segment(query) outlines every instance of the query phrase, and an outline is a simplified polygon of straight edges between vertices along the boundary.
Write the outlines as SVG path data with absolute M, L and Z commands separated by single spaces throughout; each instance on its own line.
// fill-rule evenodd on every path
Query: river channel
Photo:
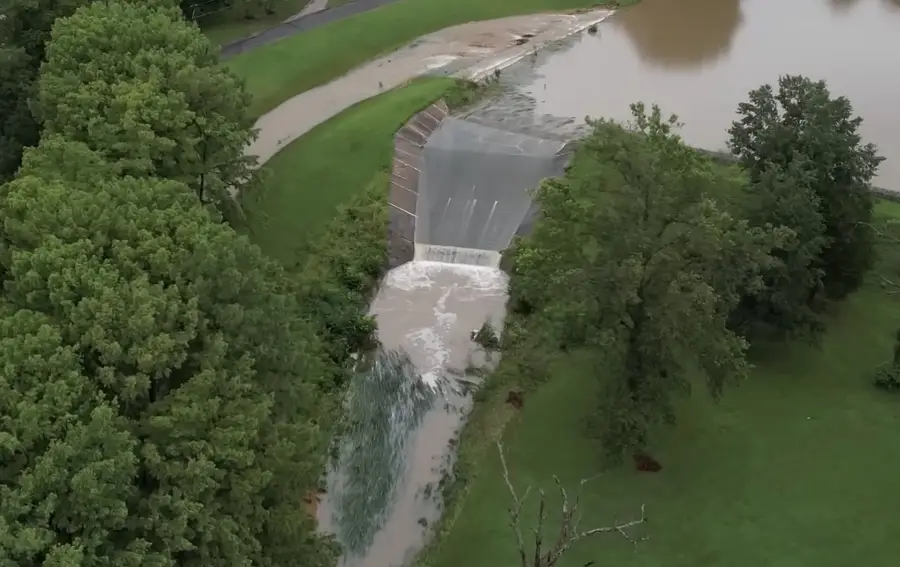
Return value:
M 628 120 L 631 102 L 656 103 L 683 122 L 682 134 L 690 145 L 713 150 L 724 149 L 728 129 L 748 91 L 788 73 L 826 80 L 833 94 L 847 96 L 864 121 L 861 134 L 885 156 L 876 185 L 900 191 L 900 0 L 643 0 L 639 6 L 620 12 L 592 30 L 558 42 L 502 71 L 502 92 L 461 118 L 497 129 L 558 140 L 577 137 L 586 116 Z M 440 514 L 440 478 L 452 458 L 454 439 L 471 399 L 454 377 L 472 365 L 478 351 L 469 334 L 487 320 L 502 325 L 507 278 L 494 265 L 455 259 L 453 264 L 417 256 L 417 260 L 390 272 L 372 306 L 383 347 L 369 373 L 360 377 L 350 399 L 352 427 L 329 474 L 327 494 L 319 507 L 319 523 L 345 546 L 341 567 L 402 567 L 424 544 Z M 463 50 L 448 29 L 281 106 L 309 109 L 314 95 L 333 102 L 338 94 L 363 99 L 384 80 L 389 87 L 434 58 L 457 62 L 437 72 L 451 75 L 472 64 L 474 39 L 468 38 Z M 320 118 L 298 112 L 291 123 L 288 110 L 263 118 L 262 130 L 268 134 L 260 155 L 266 158 L 305 129 Z M 490 184 L 472 181 L 471 201 L 486 196 Z M 478 37 L 490 35 L 485 31 L 510 22 L 478 23 Z M 515 26 L 549 24 L 537 18 L 517 21 Z M 541 36 L 540 27 L 521 37 Z M 425 241 L 440 248 L 453 243 Z
M 847 96 L 862 119 L 863 140 L 874 143 L 885 158 L 875 185 L 900 191 L 900 0 L 643 0 L 637 7 L 620 12 L 602 24 L 597 34 L 584 34 L 570 40 L 571 46 L 546 57 L 535 69 L 536 76 L 521 90 L 535 99 L 537 113 L 581 119 L 586 116 L 629 119 L 629 103 L 639 100 L 658 103 L 665 112 L 676 114 L 684 124 L 682 134 L 690 145 L 716 150 L 725 148 L 726 130 L 734 119 L 738 103 L 747 99 L 747 92 L 764 83 L 775 83 L 781 74 L 800 74 L 826 81 L 833 95 Z

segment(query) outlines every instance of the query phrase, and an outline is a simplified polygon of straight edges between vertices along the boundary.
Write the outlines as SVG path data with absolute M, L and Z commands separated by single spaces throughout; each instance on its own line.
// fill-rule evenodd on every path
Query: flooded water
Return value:
M 320 526 L 337 536 L 345 552 L 341 562 L 342 567 L 400 567 L 407 564 L 413 554 L 421 549 L 428 531 L 440 515 L 440 482 L 453 457 L 452 446 L 470 402 L 469 383 L 479 381 L 480 370 L 494 363 L 470 338 L 470 332 L 489 320 L 497 328 L 502 328 L 507 280 L 504 273 L 494 268 L 418 261 L 395 268 L 387 276 L 371 308 L 379 324 L 379 338 L 383 347 L 371 371 L 358 377 L 352 388 L 347 410 L 351 421 L 336 463 L 329 474 L 327 493 L 318 510 Z
M 617 14 L 599 26 L 599 34 L 576 37 L 571 48 L 547 57 L 535 70 L 537 76 L 521 90 L 535 99 L 537 112 L 562 117 L 609 117 L 624 120 L 630 118 L 628 104 L 637 100 L 658 103 L 665 112 L 677 114 L 684 124 L 683 135 L 689 144 L 710 149 L 723 149 L 738 103 L 746 100 L 748 91 L 764 83 L 775 83 L 780 74 L 799 74 L 826 80 L 833 94 L 847 96 L 863 120 L 863 140 L 875 143 L 886 159 L 875 184 L 900 191 L 900 28 L 900 0 L 643 0 L 638 6 Z

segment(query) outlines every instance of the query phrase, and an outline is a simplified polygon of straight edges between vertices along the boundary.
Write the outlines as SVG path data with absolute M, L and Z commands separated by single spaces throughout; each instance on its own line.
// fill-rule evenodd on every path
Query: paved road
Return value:
M 397 0 L 355 0 L 345 4 L 301 17 L 288 21 L 249 37 L 232 42 L 222 47 L 220 54 L 221 59 L 226 60 L 234 56 L 290 36 L 306 31 L 358 14 L 372 10 L 391 3 Z

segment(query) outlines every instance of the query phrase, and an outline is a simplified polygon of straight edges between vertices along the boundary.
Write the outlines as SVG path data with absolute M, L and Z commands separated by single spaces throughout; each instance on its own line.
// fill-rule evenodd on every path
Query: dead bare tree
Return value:
M 858 222 L 857 225 L 866 226 L 871 229 L 878 239 L 885 243 L 887 243 L 900 246 L 900 238 L 887 233 L 887 231 L 867 222 Z M 900 282 L 891 279 L 879 273 L 878 276 L 880 280 L 882 287 L 889 288 L 888 295 L 892 295 L 900 293 Z
M 639 519 L 621 523 L 614 521 L 612 525 L 592 528 L 584 531 L 579 531 L 579 526 L 582 516 L 579 506 L 584 485 L 596 477 L 581 479 L 574 501 L 570 504 L 568 494 L 557 475 L 552 476 L 562 498 L 560 529 L 556 539 L 548 549 L 544 549 L 543 531 L 546 518 L 546 503 L 543 489 L 537 490 L 540 496 L 537 526 L 530 529 L 534 536 L 534 547 L 533 554 L 528 553 L 520 523 L 523 506 L 532 489 L 529 485 L 520 498 L 511 481 L 502 443 L 497 441 L 497 446 L 501 460 L 503 477 L 513 500 L 513 506 L 509 510 L 511 526 L 516 537 L 522 567 L 554 567 L 566 551 L 579 540 L 600 534 L 617 533 L 635 545 L 641 541 L 647 540 L 649 536 L 633 537 L 628 530 L 647 522 L 644 505 L 641 506 L 641 514 Z M 591 561 L 583 567 L 587 567 L 595 563 Z

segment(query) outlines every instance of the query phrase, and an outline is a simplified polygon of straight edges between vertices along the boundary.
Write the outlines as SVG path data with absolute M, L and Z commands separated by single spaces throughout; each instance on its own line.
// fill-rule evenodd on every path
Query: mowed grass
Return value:
M 204 16 L 200 16 L 197 21 L 203 32 L 214 45 L 223 45 L 259 32 L 279 24 L 291 16 L 298 13 L 308 4 L 309 0 L 273 0 L 271 5 L 272 13 L 267 15 L 260 7 L 256 9 L 257 16 L 252 19 L 246 19 L 246 3 L 242 0 L 237 2 L 230 8 Z
M 260 198 L 243 202 L 248 214 L 248 229 L 253 239 L 266 253 L 288 265 L 293 265 L 302 258 L 306 242 L 322 227 L 332 219 L 337 208 L 365 189 L 377 172 L 390 168 L 393 151 L 393 135 L 410 117 L 439 98 L 455 84 L 450 78 L 421 78 L 405 87 L 389 91 L 352 107 L 320 125 L 287 146 L 265 165 L 271 175 Z
M 820 349 L 797 343 L 757 349 L 751 379 L 727 390 L 722 402 L 714 405 L 700 388 L 689 399 L 679 402 L 679 424 L 658 434 L 653 453 L 664 465 L 662 473 L 637 473 L 628 465 L 608 472 L 584 487 L 582 530 L 638 517 L 641 504 L 645 504 L 649 522 L 639 534 L 651 537 L 636 547 L 612 533 L 576 543 L 559 567 L 581 567 L 589 561 L 619 567 L 844 567 L 852 565 L 895 566 L 900 555 L 900 516 L 895 509 L 900 493 L 900 397 L 879 391 L 871 385 L 871 371 L 890 359 L 894 333 L 900 325 L 900 302 L 872 284 L 842 305 L 832 318 Z M 598 371 L 582 352 L 561 360 L 552 380 L 526 399 L 524 411 L 506 428 L 505 441 L 513 480 L 520 490 L 533 485 L 522 526 L 533 527 L 537 512 L 536 488 L 543 487 L 550 495 L 550 520 L 558 518 L 559 505 L 551 475 L 557 474 L 572 493 L 579 479 L 596 475 L 600 466 L 597 442 L 585 436 L 584 418 L 594 409 Z M 491 451 L 448 535 L 427 555 L 429 567 L 494 567 L 519 563 L 506 509 L 511 505 L 495 450 Z M 900 219 L 900 204 L 881 203 L 878 213 Z M 558 524 L 551 520 L 546 538 L 552 541 Z
M 543 11 L 564 11 L 599 4 L 597 0 L 399 0 L 392 4 L 306 32 L 237 56 L 226 63 L 234 72 L 246 80 L 249 90 L 254 96 L 252 111 L 257 115 L 264 114 L 292 96 L 328 82 L 367 61 L 398 48 L 425 34 L 461 23 Z M 625 0 L 620 5 L 630 4 L 635 0 Z

